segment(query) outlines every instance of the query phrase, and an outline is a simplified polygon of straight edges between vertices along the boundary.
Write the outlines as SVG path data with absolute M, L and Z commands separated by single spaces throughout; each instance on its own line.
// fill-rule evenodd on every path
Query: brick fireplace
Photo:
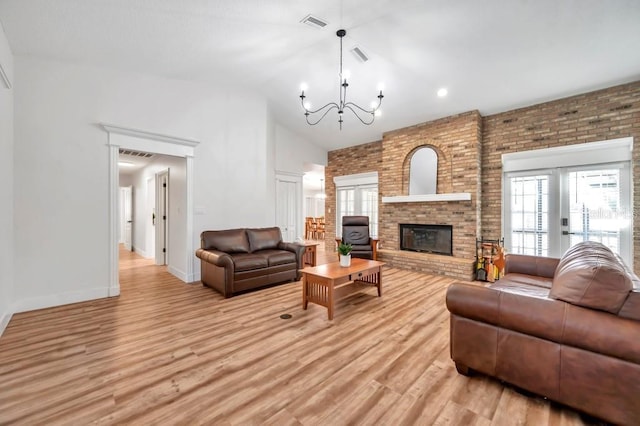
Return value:
M 334 176 L 377 171 L 379 190 L 379 259 L 394 267 L 448 276 L 465 280 L 472 280 L 476 238 L 479 234 L 480 224 L 480 144 L 482 119 L 478 111 L 473 111 L 385 133 L 381 141 L 329 152 L 329 159 L 325 174 L 326 181 L 331 183 Z M 438 162 L 436 194 L 440 201 L 382 202 L 384 198 L 407 196 L 409 192 L 409 167 L 412 154 L 418 149 L 425 146 L 433 148 L 438 153 Z M 452 256 L 400 250 L 400 227 L 401 223 L 443 225 L 452 225 Z M 330 184 L 326 188 L 326 229 L 329 247 L 333 247 L 333 236 L 335 232 L 335 186 Z M 446 201 L 450 196 L 462 193 L 467 194 L 468 199 Z
M 480 155 L 481 117 L 477 111 L 466 113 L 386 133 L 382 141 L 382 163 L 379 174 L 379 192 L 382 200 L 380 204 L 379 237 L 381 242 L 380 259 L 391 266 L 471 280 L 475 253 L 475 239 L 479 235 L 480 215 L 478 199 L 480 192 Z M 470 200 L 436 201 L 384 202 L 389 197 L 408 196 L 409 178 L 409 166 L 412 154 L 419 148 L 428 145 L 438 153 L 438 162 L 436 195 L 443 199 L 452 194 L 470 194 Z M 402 223 L 452 226 L 452 256 L 400 250 L 399 228 Z

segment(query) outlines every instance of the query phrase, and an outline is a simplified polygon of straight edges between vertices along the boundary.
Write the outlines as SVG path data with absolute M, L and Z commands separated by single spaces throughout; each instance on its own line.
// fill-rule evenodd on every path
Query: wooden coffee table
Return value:
M 335 302 L 347 296 L 367 288 L 376 287 L 380 298 L 382 294 L 381 273 L 384 262 L 352 258 L 350 267 L 343 267 L 337 262 L 302 269 L 303 307 L 306 311 L 309 302 L 327 307 L 329 320 L 333 319 Z

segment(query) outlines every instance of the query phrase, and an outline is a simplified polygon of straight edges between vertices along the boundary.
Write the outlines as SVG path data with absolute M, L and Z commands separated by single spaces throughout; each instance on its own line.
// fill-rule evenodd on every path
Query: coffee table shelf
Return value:
M 306 310 L 309 302 L 327 307 L 329 320 L 333 319 L 335 303 L 339 300 L 357 292 L 373 287 L 377 288 L 378 296 L 382 297 L 382 289 L 381 274 L 383 262 L 354 258 L 349 267 L 343 267 L 337 262 L 302 269 L 303 278 L 302 282 L 303 290 L 303 309 Z

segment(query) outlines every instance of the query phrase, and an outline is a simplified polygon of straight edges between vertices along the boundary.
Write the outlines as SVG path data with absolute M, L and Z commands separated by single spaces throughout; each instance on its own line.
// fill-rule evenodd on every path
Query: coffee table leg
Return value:
M 382 272 L 381 267 L 380 269 L 377 273 L 377 286 L 378 296 L 381 297 L 382 295 L 382 281 L 381 283 L 382 276 Z
M 328 291 L 328 320 L 332 320 L 333 319 L 334 309 L 334 284 L 333 280 L 329 280 L 328 283 L 329 284 Z
M 308 305 L 307 294 L 307 274 L 303 272 L 302 287 L 303 287 L 302 298 L 303 299 L 302 304 L 303 310 L 306 310 Z

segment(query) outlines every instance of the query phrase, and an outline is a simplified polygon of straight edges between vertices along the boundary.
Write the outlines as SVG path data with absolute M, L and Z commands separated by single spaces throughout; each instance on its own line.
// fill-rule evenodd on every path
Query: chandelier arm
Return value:
M 354 107 L 365 113 L 370 114 L 374 114 L 379 107 L 380 107 L 380 103 L 374 108 L 370 110 L 365 109 L 356 104 L 352 102 L 349 102 L 345 104 L 345 107 L 349 106 L 350 107 Z
M 367 111 L 356 105 L 352 103 L 349 103 L 345 105 L 345 109 L 349 109 L 362 123 L 366 125 L 370 125 L 374 122 L 375 118 L 375 116 L 373 112 Z M 351 105 L 355 106 L 366 113 L 371 115 L 371 120 L 369 121 L 365 121 L 357 112 L 357 111 L 352 108 Z
M 326 110 L 320 117 L 317 121 L 313 122 L 309 120 L 309 117 L 312 112 L 306 113 L 305 116 L 306 120 L 309 125 L 315 125 L 319 123 L 332 109 L 337 108 L 337 106 L 335 103 L 331 103 L 326 105 L 318 110 L 314 111 L 316 112 L 320 111 L 328 106 L 330 106 L 331 107 L 326 109 Z
M 306 114 L 314 114 L 319 112 L 323 110 L 328 107 L 340 108 L 337 106 L 339 105 L 334 102 L 327 103 L 327 104 L 315 110 L 309 110 L 304 107 L 304 100 L 301 101 L 304 110 Z

